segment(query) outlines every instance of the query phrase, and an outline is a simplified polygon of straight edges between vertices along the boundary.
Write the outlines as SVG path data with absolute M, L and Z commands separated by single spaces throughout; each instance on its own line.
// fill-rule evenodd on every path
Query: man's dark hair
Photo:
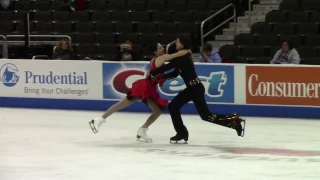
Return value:
M 283 42 L 282 40 L 280 45 L 281 47 L 283 43 L 286 42 L 287 42 L 289 49 L 290 50 L 292 50 L 294 47 L 294 43 L 293 45 L 292 41 L 288 40 L 283 40 Z
M 192 47 L 192 42 L 191 38 L 189 34 L 182 34 L 178 37 L 179 39 L 179 40 L 184 47 L 182 48 L 185 49 L 191 49 Z
M 202 48 L 203 52 L 212 52 L 213 48 L 211 44 L 207 43 L 205 43 Z

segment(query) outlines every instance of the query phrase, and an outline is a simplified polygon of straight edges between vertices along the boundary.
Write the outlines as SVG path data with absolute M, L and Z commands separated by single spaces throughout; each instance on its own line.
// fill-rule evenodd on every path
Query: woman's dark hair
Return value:
M 294 43 L 293 45 L 292 41 L 288 40 L 285 40 L 281 41 L 281 45 L 280 43 L 281 47 L 284 42 L 288 42 L 287 43 L 290 51 L 291 50 L 294 48 Z
M 158 42 L 153 42 L 155 43 L 151 43 L 149 46 L 149 50 L 151 54 L 152 53 L 153 54 L 156 50 L 157 52 L 158 46 Z
M 183 49 L 191 49 L 192 47 L 192 41 L 190 35 L 186 34 L 182 34 L 178 37 L 181 44 L 183 44 L 184 48 L 183 46 Z

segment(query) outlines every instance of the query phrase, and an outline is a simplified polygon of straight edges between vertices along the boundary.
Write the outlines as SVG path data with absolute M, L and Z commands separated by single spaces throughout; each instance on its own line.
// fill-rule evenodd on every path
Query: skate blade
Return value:
M 241 137 L 244 137 L 245 131 L 246 119 L 242 119 L 242 120 L 241 124 L 243 128 L 242 127 Z
M 183 142 L 179 141 L 169 141 L 170 144 L 188 144 L 188 142 L 187 141 Z
M 153 142 L 148 140 L 142 139 L 137 139 L 136 141 L 142 142 L 145 143 L 151 143 Z
M 149 140 L 145 139 L 142 137 L 138 135 L 135 137 L 137 137 L 137 141 L 143 142 L 152 143 L 152 140 Z M 142 139 L 144 140 L 141 140 Z
M 244 137 L 245 129 L 246 122 L 245 124 L 246 120 L 245 119 L 241 119 L 240 117 L 239 121 L 240 121 L 241 128 L 242 126 L 241 132 L 238 132 L 238 130 L 236 130 L 238 136 Z
M 98 132 L 93 123 L 92 122 L 91 120 L 89 123 L 89 125 L 94 134 L 96 134 Z

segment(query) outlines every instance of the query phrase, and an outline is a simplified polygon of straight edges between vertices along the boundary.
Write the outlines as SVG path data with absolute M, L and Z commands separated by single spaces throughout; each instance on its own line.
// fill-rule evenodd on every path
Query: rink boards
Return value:
M 144 78 L 149 68 L 149 62 L 112 62 L 90 61 L 22 60 L 0 60 L 0 107 L 19 107 L 87 110 L 104 110 L 125 96 L 134 81 Z M 237 64 L 210 64 L 196 63 L 196 70 L 206 89 L 205 97 L 210 109 L 215 112 L 222 113 L 238 112 L 244 116 L 291 117 L 295 118 L 319 118 L 320 92 L 320 66 L 307 66 L 261 65 Z M 158 87 L 158 91 L 161 97 L 172 100 L 176 94 L 186 87 L 181 77 L 177 78 L 164 83 L 162 87 Z M 149 108 L 144 104 L 140 102 L 125 109 L 125 111 L 144 112 L 150 112 Z M 198 113 L 191 102 L 182 108 L 182 113 Z

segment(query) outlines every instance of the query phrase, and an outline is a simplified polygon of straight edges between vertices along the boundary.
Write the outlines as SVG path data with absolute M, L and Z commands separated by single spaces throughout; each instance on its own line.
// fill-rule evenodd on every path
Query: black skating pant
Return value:
M 190 87 L 188 87 L 182 91 L 169 103 L 168 108 L 173 124 L 174 127 L 178 135 L 179 134 L 184 134 L 187 130 L 183 123 L 181 116 L 180 110 L 184 105 L 190 101 L 194 101 L 193 102 L 202 120 L 206 121 L 227 127 L 234 129 L 235 129 L 236 122 L 233 120 L 219 120 L 219 118 L 217 118 L 213 119 L 213 113 L 209 111 L 207 104 L 205 100 L 205 89 L 202 83 L 198 84 Z M 227 115 L 218 115 L 218 117 L 224 117 Z

